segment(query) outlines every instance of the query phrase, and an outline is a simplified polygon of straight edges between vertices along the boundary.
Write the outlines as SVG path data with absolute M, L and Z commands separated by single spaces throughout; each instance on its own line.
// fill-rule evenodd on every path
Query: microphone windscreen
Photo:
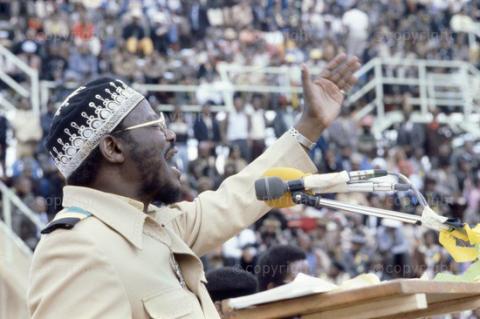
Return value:
M 307 175 L 303 172 L 299 170 L 294 168 L 284 167 L 277 167 L 275 168 L 271 168 L 264 172 L 263 176 L 268 177 L 276 177 L 280 178 L 284 182 L 292 180 L 301 179 Z M 270 207 L 279 208 L 291 207 L 297 205 L 293 201 L 289 192 L 285 192 L 282 196 L 276 199 L 267 200 L 266 202 Z
M 265 201 L 274 199 L 278 199 L 288 191 L 288 188 L 284 181 L 278 177 L 266 177 L 255 181 L 255 190 L 257 199 L 260 200 Z

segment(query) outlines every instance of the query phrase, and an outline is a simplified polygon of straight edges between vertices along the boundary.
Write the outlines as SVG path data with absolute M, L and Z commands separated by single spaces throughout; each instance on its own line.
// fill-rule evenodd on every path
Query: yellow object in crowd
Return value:
M 444 230 L 440 231 L 439 241 L 442 246 L 449 252 L 453 259 L 457 262 L 467 262 L 476 260 L 479 256 L 480 250 L 480 224 L 477 224 L 474 228 L 470 228 L 469 224 L 465 224 L 462 230 L 456 230 L 452 231 Z M 458 246 L 458 240 L 463 241 L 470 246 Z

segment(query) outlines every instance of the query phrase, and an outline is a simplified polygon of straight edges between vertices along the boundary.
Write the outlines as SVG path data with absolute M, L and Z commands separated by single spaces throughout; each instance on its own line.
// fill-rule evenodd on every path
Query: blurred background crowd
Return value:
M 215 106 L 224 104 L 223 96 L 215 90 L 220 81 L 218 65 L 222 62 L 258 67 L 306 64 L 321 67 L 341 51 L 357 55 L 364 63 L 374 57 L 411 58 L 467 61 L 480 67 L 479 49 L 469 47 L 466 35 L 452 31 L 452 21 L 478 21 L 480 17 L 480 1 L 428 0 L 356 1 L 304 0 L 254 0 L 246 1 L 224 0 L 190 1 L 168 0 L 10 1 L 0 0 L 0 43 L 37 70 L 41 78 L 55 83 L 46 112 L 37 119 L 29 108 L 28 100 L 16 100 L 17 112 L 13 118 L 0 117 L 0 150 L 3 181 L 46 223 L 60 209 L 63 181 L 42 145 L 58 103 L 70 92 L 67 83 L 82 83 L 100 75 L 114 75 L 130 82 L 154 84 L 192 84 L 200 86 L 195 93 L 148 93 L 147 98 L 154 107 L 164 104 L 176 105 L 168 114 L 170 128 L 177 134 L 177 164 L 183 171 L 183 199 L 191 200 L 200 192 L 216 189 L 224 179 L 240 170 L 262 153 L 266 146 L 293 124 L 301 106 L 301 98 L 295 95 L 236 93 L 233 98 L 234 109 L 227 112 L 212 112 Z M 340 282 L 361 273 L 373 272 L 383 279 L 418 276 L 444 271 L 461 271 L 439 245 L 436 234 L 423 229 L 331 210 L 296 207 L 288 209 L 273 210 L 254 225 L 203 258 L 208 270 L 230 264 L 254 273 L 260 254 L 277 243 L 298 246 L 305 252 L 310 274 Z M 408 116 L 412 109 L 408 97 L 416 92 L 393 86 L 384 88 L 389 109 L 403 110 L 406 120 L 378 137 L 372 131 L 374 117 L 370 115 L 357 122 L 351 117 L 357 106 L 345 108 L 339 118 L 325 133 L 310 154 L 320 172 L 380 168 L 404 174 L 420 189 L 436 212 L 472 223 L 480 222 L 479 207 L 480 200 L 479 151 L 476 140 L 453 130 L 433 117 L 429 124 L 413 123 Z M 417 200 L 410 194 L 351 194 L 331 196 L 341 201 L 417 214 Z M 39 229 L 14 213 L 14 224 L 19 236 L 34 249 L 39 237 Z M 280 79 L 260 73 L 235 78 L 236 83 L 278 85 Z M 20 71 L 0 60 L 0 67 L 16 80 L 22 81 Z M 184 112 L 182 105 L 201 105 L 201 112 Z M 10 92 L 0 83 L 0 93 L 6 97 Z

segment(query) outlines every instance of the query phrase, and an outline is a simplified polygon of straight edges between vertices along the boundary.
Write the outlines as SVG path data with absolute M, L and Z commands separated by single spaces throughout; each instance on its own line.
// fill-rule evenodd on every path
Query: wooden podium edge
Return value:
M 232 318 L 237 319 L 258 319 L 277 318 L 302 314 L 309 314 L 317 312 L 321 308 L 322 312 L 328 311 L 335 307 L 341 309 L 352 302 L 374 303 L 383 298 L 387 299 L 393 295 L 401 293 L 405 295 L 432 294 L 442 292 L 452 294 L 459 294 L 460 297 L 447 302 L 430 303 L 433 306 L 442 308 L 444 304 L 459 302 L 463 300 L 480 298 L 480 296 L 472 297 L 464 297 L 465 293 L 471 295 L 476 294 L 480 295 L 480 283 L 437 282 L 418 279 L 399 279 L 374 285 L 346 290 L 335 290 L 330 292 L 317 294 L 269 303 L 250 308 L 236 310 L 228 309 L 228 300 L 223 302 L 223 308 L 232 313 Z M 396 318 L 406 318 L 405 315 Z M 470 307 L 469 303 L 463 307 Z M 418 309 L 411 309 L 422 311 Z M 394 318 L 390 316 L 387 318 Z
M 473 297 L 468 297 L 450 300 L 445 302 L 441 302 L 433 303 L 428 304 L 428 308 L 410 312 L 405 314 L 397 314 L 399 315 L 385 317 L 384 319 L 413 319 L 434 316 L 465 311 L 480 308 L 480 296 L 475 296 Z
M 400 284 L 400 288 L 401 292 L 406 293 L 417 293 L 421 291 L 423 293 L 436 293 L 443 292 L 441 293 L 464 294 L 480 294 L 480 283 L 466 282 L 451 282 L 433 281 L 418 279 L 398 279 L 391 282 L 396 282 Z
M 393 296 L 368 301 L 368 302 L 358 304 L 350 306 L 347 305 L 334 309 L 327 310 L 316 313 L 301 316 L 302 319 L 329 319 L 333 318 L 338 319 L 352 319 L 350 318 L 360 319 L 383 318 L 387 316 L 397 315 L 401 315 L 401 318 L 405 318 L 405 314 L 414 311 L 420 311 L 428 308 L 426 294 L 413 294 L 411 295 L 406 295 L 393 297 Z

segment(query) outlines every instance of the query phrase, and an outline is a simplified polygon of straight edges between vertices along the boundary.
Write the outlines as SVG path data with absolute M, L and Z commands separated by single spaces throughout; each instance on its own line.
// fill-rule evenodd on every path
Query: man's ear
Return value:
M 107 162 L 114 163 L 123 163 L 125 160 L 125 146 L 123 141 L 110 135 L 105 135 L 107 136 L 102 137 L 100 141 L 99 146 L 100 151 Z

